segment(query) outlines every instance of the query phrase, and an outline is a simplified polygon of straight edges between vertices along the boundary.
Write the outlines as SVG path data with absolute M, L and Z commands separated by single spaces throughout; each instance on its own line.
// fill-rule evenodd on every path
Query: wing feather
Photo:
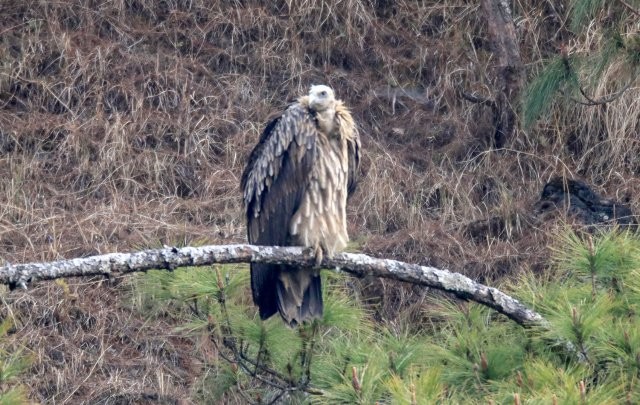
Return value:
M 359 174 L 360 152 L 360 140 L 359 133 L 352 116 L 350 112 L 340 100 L 336 107 L 336 116 L 339 123 L 339 129 L 347 142 L 348 168 L 348 176 L 347 189 L 349 197 L 356 189 Z
M 352 139 L 347 141 L 348 165 L 348 177 L 347 190 L 349 196 L 355 192 L 357 185 L 359 175 L 360 151 L 360 141 L 358 136 L 356 136 Z
M 308 182 L 315 154 L 316 127 L 307 109 L 298 104 L 294 104 L 286 110 L 284 114 L 269 123 L 262 134 L 258 144 L 252 152 L 242 178 L 242 187 L 248 223 L 248 237 L 250 243 L 281 245 L 287 243 L 289 221 L 298 207 L 305 188 Z
M 313 118 L 306 108 L 297 103 L 291 106 L 279 117 L 274 119 L 267 125 L 251 155 L 242 177 L 241 183 L 246 210 L 248 239 L 251 244 L 285 246 L 289 244 L 289 231 L 291 218 L 300 205 L 304 191 L 307 186 L 316 154 L 315 142 L 317 134 Z M 266 319 L 278 310 L 277 290 L 278 276 L 281 266 L 264 264 L 251 264 L 251 282 L 254 301 L 259 306 L 261 319 Z

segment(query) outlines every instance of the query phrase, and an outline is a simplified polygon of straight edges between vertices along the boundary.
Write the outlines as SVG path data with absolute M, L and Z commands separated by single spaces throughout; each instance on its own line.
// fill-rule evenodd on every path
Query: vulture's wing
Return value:
M 289 229 L 289 222 L 300 204 L 304 190 L 308 183 L 315 154 L 316 127 L 313 118 L 307 109 L 296 103 L 291 106 L 279 117 L 269 123 L 262 134 L 258 144 L 252 152 L 242 177 L 242 186 L 247 218 L 248 242 L 259 245 L 273 245 L 284 246 L 288 245 Z M 260 307 L 260 316 L 264 319 L 277 311 L 276 284 L 278 266 L 263 264 L 251 264 L 252 291 L 255 303 Z
M 348 179 L 347 188 L 349 197 L 356 189 L 358 178 L 358 172 L 360 160 L 360 140 L 356 131 L 353 138 L 347 141 L 348 155 Z
M 344 105 L 342 101 L 338 101 L 336 107 L 336 118 L 339 124 L 339 131 L 341 131 L 341 136 L 347 141 L 348 168 L 347 191 L 349 196 L 355 191 L 358 179 L 358 174 L 360 159 L 360 144 L 359 133 L 352 116 L 348 109 Z

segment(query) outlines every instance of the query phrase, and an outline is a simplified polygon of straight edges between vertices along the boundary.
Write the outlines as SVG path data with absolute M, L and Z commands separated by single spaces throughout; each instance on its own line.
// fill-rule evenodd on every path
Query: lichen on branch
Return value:
M 133 253 L 116 253 L 45 263 L 35 263 L 0 266 L 0 283 L 15 287 L 26 287 L 28 283 L 59 278 L 98 275 L 111 276 L 154 269 L 164 269 L 169 270 L 186 266 L 202 266 L 226 263 L 245 263 L 254 262 L 308 266 L 312 266 L 315 260 L 311 250 L 300 247 L 283 247 L 257 246 L 244 244 L 176 248 L 172 247 L 141 251 Z M 405 263 L 395 260 L 374 258 L 363 254 L 339 253 L 330 258 L 324 258 L 321 267 L 345 272 L 357 277 L 372 276 L 397 280 L 432 288 L 450 293 L 460 298 L 474 301 L 491 308 L 522 325 L 531 325 L 544 323 L 543 317 L 514 298 L 495 288 L 478 283 L 461 274 L 431 267 Z

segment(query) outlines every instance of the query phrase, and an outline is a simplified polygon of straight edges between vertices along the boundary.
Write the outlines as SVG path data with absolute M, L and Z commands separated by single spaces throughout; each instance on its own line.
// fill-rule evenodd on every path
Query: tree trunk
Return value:
M 482 0 L 482 9 L 487 22 L 487 28 L 490 45 L 495 58 L 495 63 L 492 68 L 492 79 L 496 91 L 494 108 L 494 122 L 496 126 L 494 134 L 494 146 L 498 148 L 502 147 L 512 138 L 517 126 L 517 118 L 514 107 L 518 100 L 523 80 L 523 66 L 519 51 L 516 29 L 508 1 L 504 0 Z

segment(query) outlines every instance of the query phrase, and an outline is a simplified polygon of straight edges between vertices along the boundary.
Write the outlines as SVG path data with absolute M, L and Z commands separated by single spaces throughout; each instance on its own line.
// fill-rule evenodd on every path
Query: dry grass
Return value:
M 374 1 L 231 2 L 122 0 L 113 2 L 45 2 L 9 0 L 0 7 L 0 257 L 9 262 L 41 261 L 154 246 L 237 242 L 245 239 L 238 183 L 244 162 L 267 117 L 314 83 L 329 83 L 354 111 L 364 139 L 363 180 L 350 206 L 350 232 L 368 253 L 454 269 L 480 279 L 493 280 L 523 268 L 541 269 L 551 223 L 543 223 L 530 212 L 545 180 L 562 173 L 584 177 L 605 195 L 629 202 L 636 213 L 640 207 L 639 157 L 640 88 L 636 85 L 609 107 L 562 107 L 528 133 L 521 131 L 505 150 L 491 150 L 492 114 L 487 108 L 460 100 L 455 86 L 459 84 L 490 97 L 493 90 L 485 78 L 492 60 L 475 1 L 452 0 L 434 3 Z M 53 283 L 40 285 L 25 293 L 4 293 L 3 314 L 19 321 L 13 338 L 28 345 L 37 358 L 28 378 L 32 400 L 62 403 L 95 402 L 170 402 L 188 398 L 201 359 L 191 344 L 169 334 L 170 327 L 157 320 L 147 323 L 120 302 L 127 283 L 113 285 L 100 281 L 69 281 L 69 290 Z M 561 17 L 550 5 L 519 1 L 514 3 L 524 60 L 532 73 L 562 43 L 570 40 L 574 51 L 587 50 L 600 40 L 596 29 L 577 39 L 564 28 Z M 423 305 L 423 294 L 374 280 L 365 291 L 381 302 L 380 313 L 385 318 L 398 316 L 397 307 Z M 595 97 L 612 93 L 629 76 L 614 63 L 600 83 L 589 88 Z
M 105 280 L 87 280 L 68 285 L 64 282 L 39 285 L 27 292 L 13 293 L 9 305 L 4 304 L 3 315 L 13 317 L 16 325 L 14 335 L 20 337 L 19 341 L 28 346 L 34 362 L 28 376 L 21 381 L 30 388 L 32 398 L 52 403 L 143 403 L 147 402 L 170 403 L 189 397 L 194 378 L 202 366 L 200 361 L 191 355 L 194 343 L 170 332 L 173 325 L 158 319 L 151 323 L 145 322 L 138 313 L 122 305 L 124 301 L 117 285 Z

